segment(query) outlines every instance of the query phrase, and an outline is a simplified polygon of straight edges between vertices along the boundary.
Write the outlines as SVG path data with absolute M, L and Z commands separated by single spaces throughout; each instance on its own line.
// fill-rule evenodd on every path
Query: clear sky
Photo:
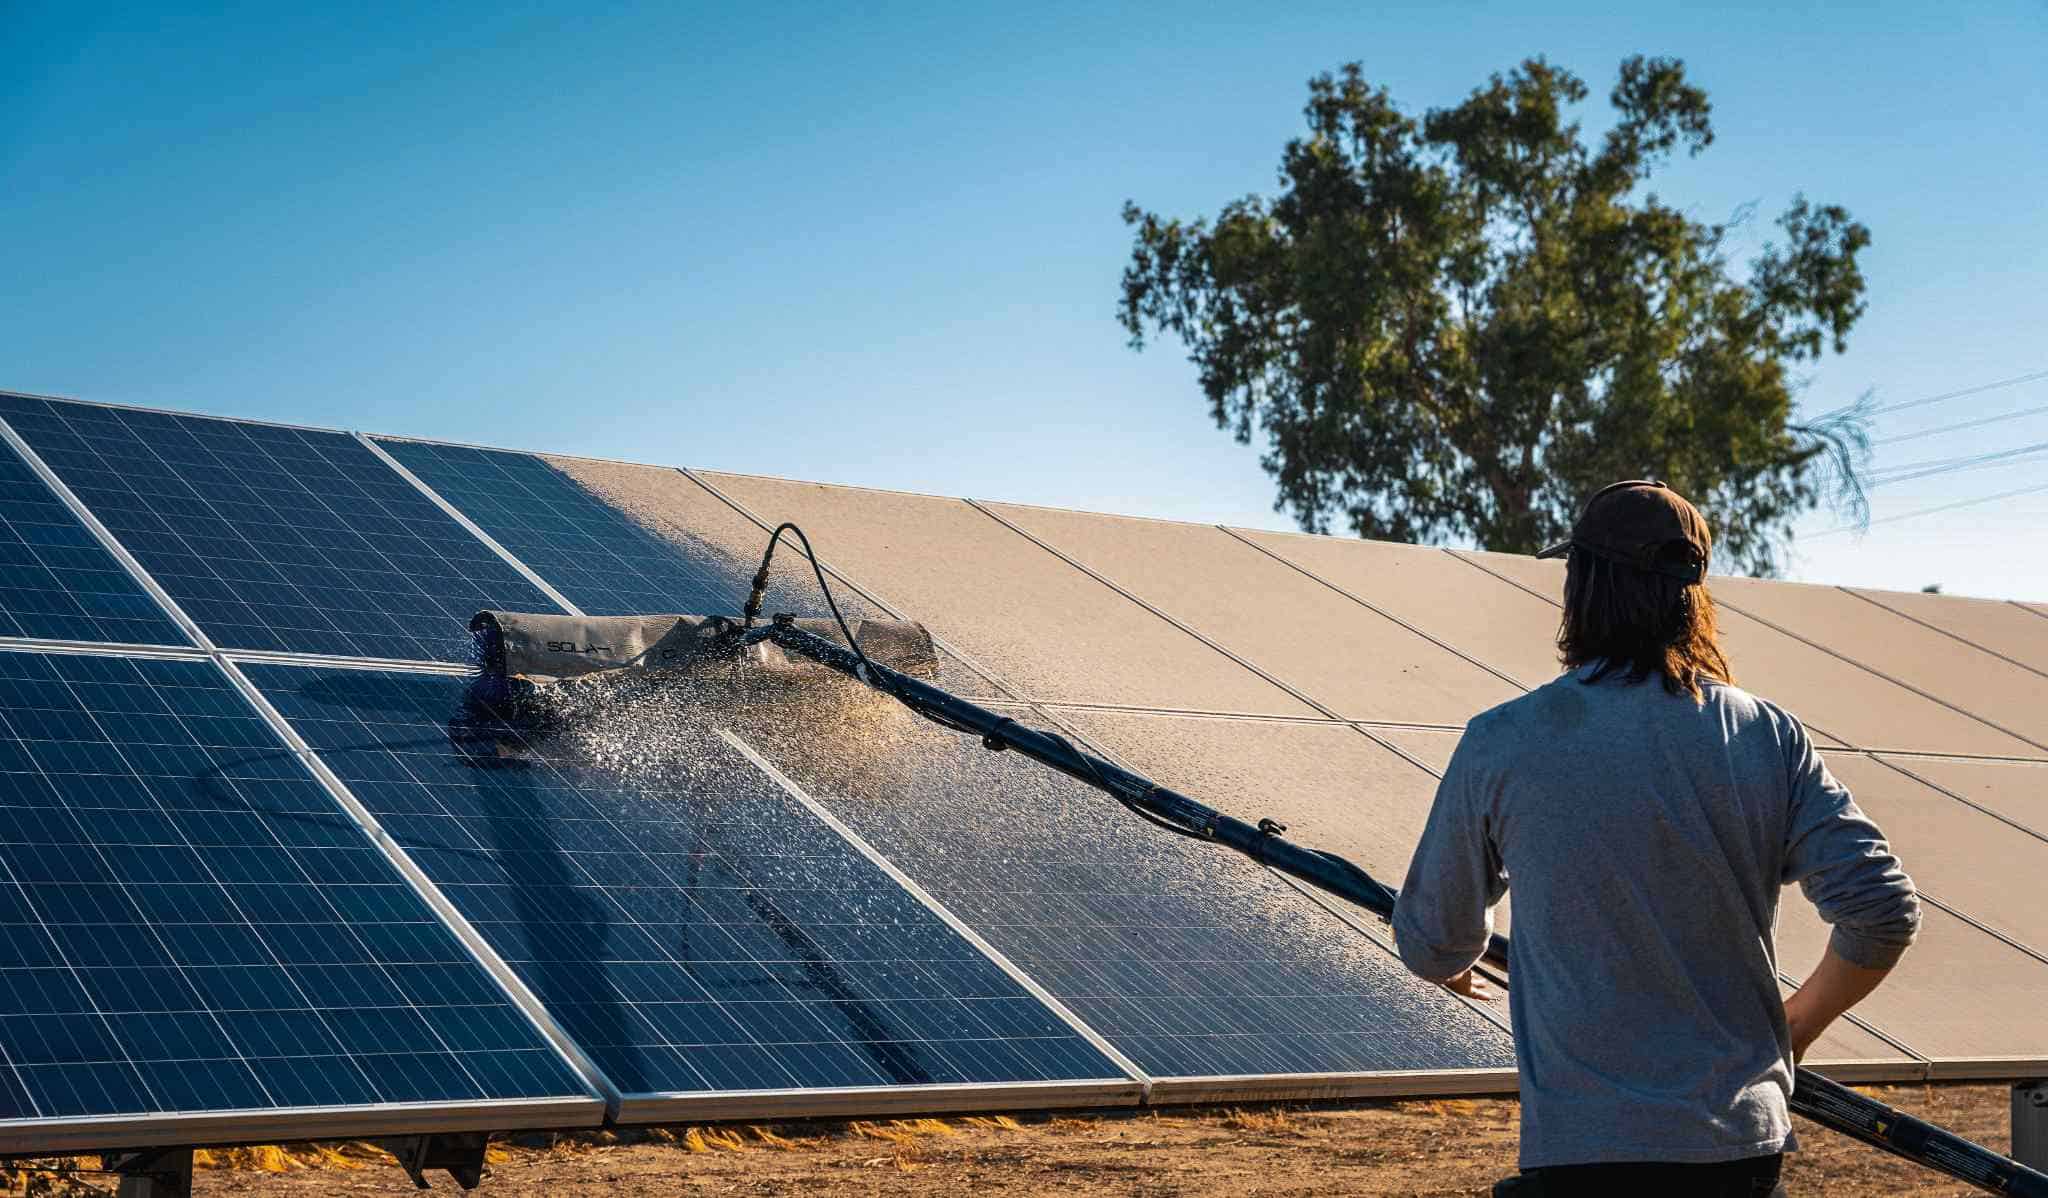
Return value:
M 2036 0 L 1817 5 L 1513 4 L 954 5 L 402 4 L 200 6 L 8 0 L 0 15 L 0 388 L 389 432 L 1138 514 L 1284 528 L 1256 452 L 1217 431 L 1176 344 L 1129 352 L 1113 314 L 1130 239 L 1117 214 L 1123 200 L 1191 217 L 1273 184 L 1282 143 L 1298 130 L 1307 77 L 1354 59 L 1412 110 L 1454 102 L 1494 71 L 1541 52 L 1605 93 L 1619 59 L 1634 52 L 1681 56 L 1714 102 L 1718 143 L 1664 177 L 1659 191 L 1712 220 L 1753 199 L 1773 215 L 1797 192 L 1844 205 L 1872 228 L 1869 309 L 1847 353 L 1812 370 L 1805 403 L 1820 411 L 1870 390 L 1891 403 L 2048 370 L 2048 6 Z M 1802 541 L 1795 578 L 2048 600 L 2048 492 Z M 1876 519 L 2042 483 L 2048 455 L 1876 491 Z M 2048 413 L 1880 447 L 1881 466 L 2048 442 Z M 2048 404 L 2048 377 L 1898 414 L 1877 430 L 1887 437 Z

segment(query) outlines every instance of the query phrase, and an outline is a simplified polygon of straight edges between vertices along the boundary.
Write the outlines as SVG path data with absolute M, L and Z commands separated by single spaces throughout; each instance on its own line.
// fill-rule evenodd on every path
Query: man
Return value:
M 1473 719 L 1445 774 L 1393 916 L 1400 952 L 1410 971 L 1468 994 L 1491 927 L 1491 906 L 1513 887 L 1512 1019 L 1520 1076 L 1522 1177 L 1502 1183 L 1495 1194 L 1772 1195 L 1792 1135 L 1787 1108 L 1794 1064 L 1830 1023 L 1877 987 L 1912 940 L 1919 920 L 1917 894 L 1877 829 L 1827 770 L 1798 720 L 1733 685 L 1704 583 L 1711 536 L 1699 511 L 1661 482 L 1616 482 L 1590 498 L 1567 541 L 1538 556 L 1568 556 L 1558 679 Z M 1773 935 L 1781 886 L 1796 880 L 1833 930 L 1828 952 L 1794 996 L 1781 1002 Z

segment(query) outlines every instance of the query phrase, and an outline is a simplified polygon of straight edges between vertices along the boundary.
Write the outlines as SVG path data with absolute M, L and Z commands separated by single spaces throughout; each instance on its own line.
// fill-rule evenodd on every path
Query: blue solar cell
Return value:
M 624 513 L 534 454 L 379 438 L 381 446 L 585 612 L 594 615 L 666 613 L 736 614 L 759 560 L 743 560 L 705 543 L 689 546 L 650 533 Z M 769 593 L 767 610 L 807 615 L 827 614 L 815 588 L 792 589 L 776 578 Z M 841 610 L 850 618 L 867 610 L 853 595 L 840 595 Z
M 804 705 L 835 719 L 739 721 L 745 707 L 722 713 L 760 752 L 1154 1077 L 1513 1067 L 1510 1035 L 1444 991 L 1408 975 L 1395 958 L 1274 874 L 1231 852 L 1175 837 L 1131 817 L 1105 796 L 1012 753 L 987 753 L 977 740 L 934 729 L 891 701 L 820 670 Z M 1019 708 L 1017 717 L 1045 725 L 1044 717 Z
M 0 444 L 0 635 L 50 639 L 154 644 L 186 644 L 188 639 L 144 590 L 10 447 Z
M 577 1096 L 584 1088 L 564 1062 L 211 663 L 0 652 L 0 1120 L 244 1109 Z
M 251 666 L 251 677 L 625 1093 L 1117 1079 L 1120 1071 L 1049 1009 L 706 728 L 679 733 L 644 760 L 662 763 L 651 775 L 630 768 L 641 748 L 622 740 L 619 768 L 597 765 L 591 744 L 515 732 L 491 713 L 462 712 L 463 679 L 432 675 Z
M 0 412 L 216 643 L 230 648 L 461 661 L 469 651 L 466 621 L 480 607 L 556 611 L 546 596 L 354 439 L 341 434 L 0 395 Z

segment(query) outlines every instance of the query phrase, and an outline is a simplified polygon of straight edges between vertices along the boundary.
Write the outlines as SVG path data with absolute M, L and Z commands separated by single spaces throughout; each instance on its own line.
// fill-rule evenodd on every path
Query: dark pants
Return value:
M 1549 1167 L 1529 1170 L 1494 1185 L 1493 1198 L 1602 1198 L 1606 1196 L 1643 1195 L 1653 1198 L 1786 1198 L 1779 1180 L 1783 1160 L 1782 1153 L 1715 1164 L 1693 1164 L 1656 1162 Z

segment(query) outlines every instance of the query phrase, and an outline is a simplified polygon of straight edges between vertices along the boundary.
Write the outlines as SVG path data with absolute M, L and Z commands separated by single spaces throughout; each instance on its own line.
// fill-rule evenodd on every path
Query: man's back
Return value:
M 1620 668 L 1593 682 L 1589 665 L 1473 720 L 1447 773 L 1395 917 L 1403 955 L 1418 974 L 1445 977 L 1462 968 L 1483 908 L 1511 878 L 1516 912 L 1512 967 L 1513 1019 L 1522 1075 L 1524 1168 L 1615 1161 L 1717 1162 L 1776 1153 L 1789 1144 L 1790 1047 L 1772 933 L 1782 883 L 1802 880 L 1849 960 L 1889 961 L 1912 935 L 1914 893 L 1877 832 L 1827 773 L 1795 719 L 1734 687 L 1707 681 L 1698 700 Z

